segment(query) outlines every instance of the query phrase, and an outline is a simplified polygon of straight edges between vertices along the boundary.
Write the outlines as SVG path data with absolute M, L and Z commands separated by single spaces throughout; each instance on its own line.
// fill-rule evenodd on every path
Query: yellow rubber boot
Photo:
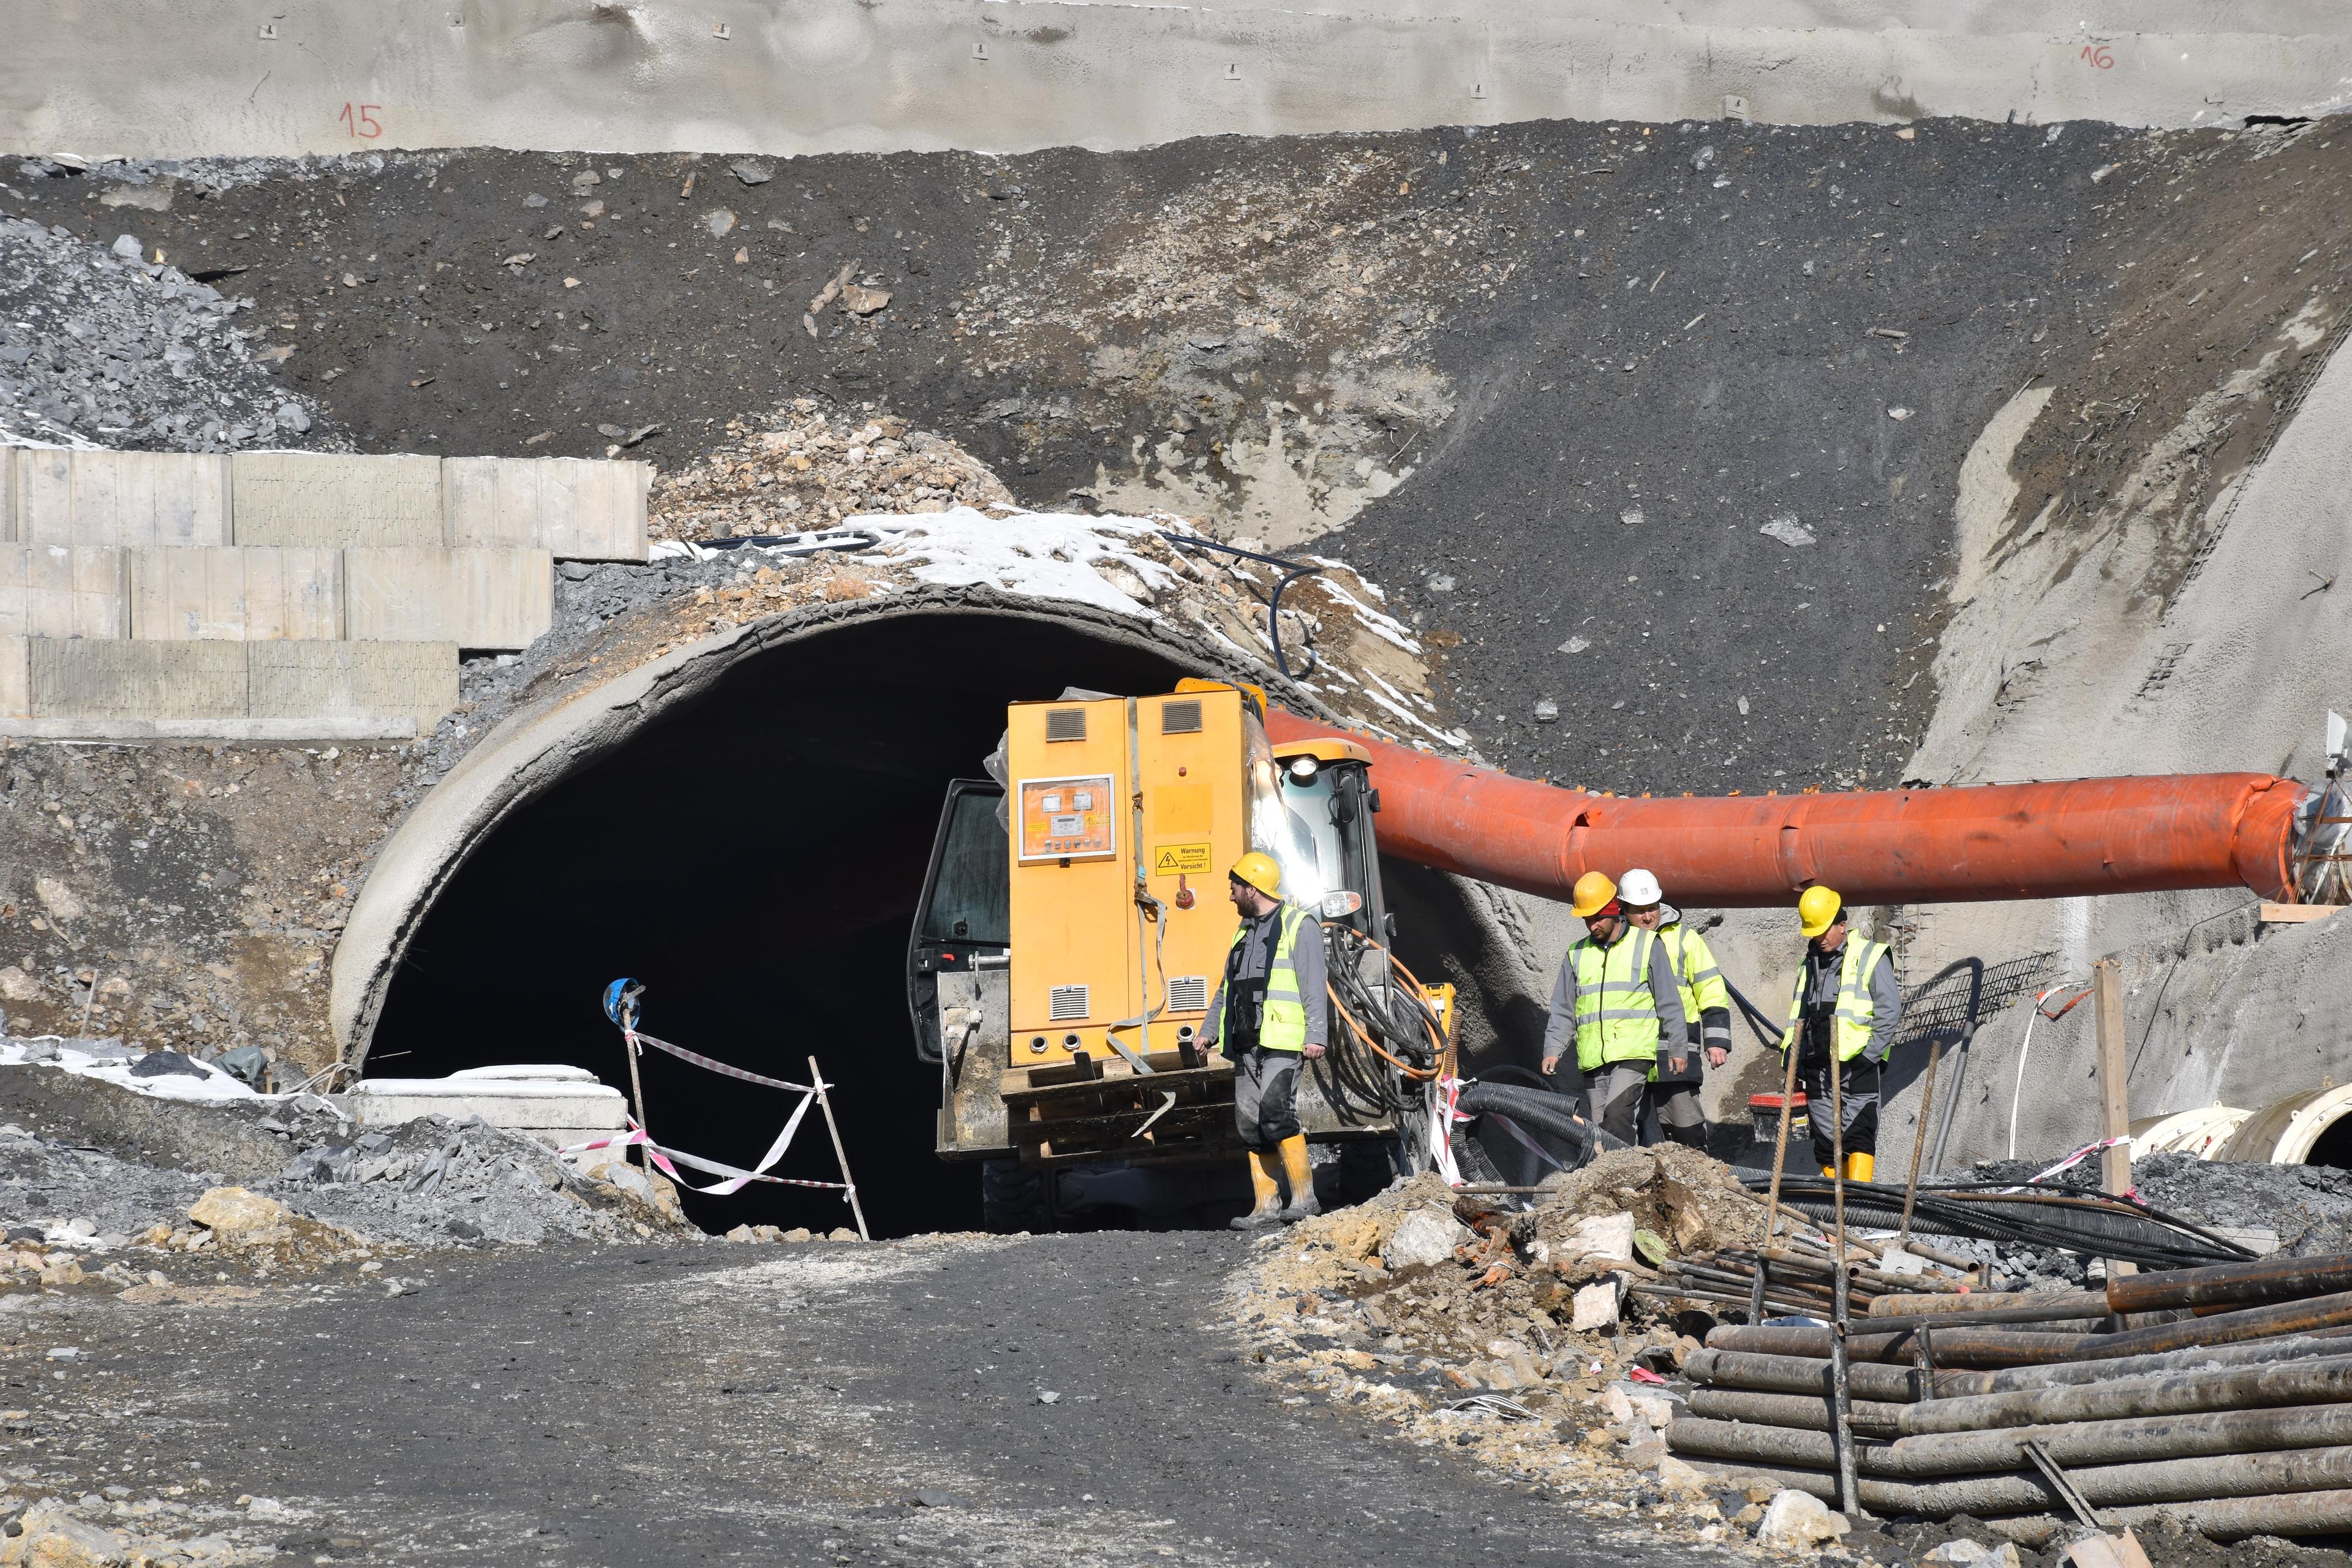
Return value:
M 1825 1165 L 1821 1168 L 1821 1174 L 1825 1178 L 1834 1178 L 1837 1173 L 1833 1167 Z
M 1231 1228 L 1245 1230 L 1261 1228 L 1277 1222 L 1283 1215 L 1283 1207 L 1278 1177 L 1280 1167 L 1276 1152 L 1268 1151 L 1253 1152 L 1249 1165 L 1255 1201 L 1252 1212 L 1229 1221 Z
M 1281 1218 L 1288 1224 L 1322 1213 L 1314 1191 L 1307 1143 L 1303 1132 L 1283 1140 L 1279 1149 L 1289 1194 L 1289 1204 L 1282 1210 Z
M 1874 1171 L 1874 1155 L 1865 1152 L 1852 1152 L 1845 1156 L 1845 1171 L 1847 1180 L 1867 1183 L 1873 1181 Z

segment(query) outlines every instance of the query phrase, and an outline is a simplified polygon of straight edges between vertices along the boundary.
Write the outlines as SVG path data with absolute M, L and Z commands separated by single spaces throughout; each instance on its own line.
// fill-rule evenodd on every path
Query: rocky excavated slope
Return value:
M 1933 121 L 1895 128 L 1559 123 L 1313 139 L 1214 140 L 1118 154 L 839 156 L 783 162 L 461 152 L 301 163 L 27 170 L 0 181 L 0 208 L 106 247 L 123 233 L 253 300 L 261 357 L 367 449 L 640 456 L 677 475 L 731 440 L 729 424 L 812 396 L 846 427 L 894 415 L 961 443 L 1028 505 L 1176 510 L 1274 545 L 1341 553 L 1406 597 L 1450 657 L 1452 700 L 1483 752 L 1519 771 L 1615 789 L 1752 789 L 1894 781 L 1925 730 L 1962 458 L 1991 415 L 2029 382 L 2054 393 L 2016 457 L 2028 485 L 2087 514 L 2192 403 L 2338 314 L 2335 211 L 2349 165 L 2332 123 L 2198 134 Z M 2206 495 L 2247 458 L 2300 347 L 2240 389 L 2228 427 L 2179 459 Z

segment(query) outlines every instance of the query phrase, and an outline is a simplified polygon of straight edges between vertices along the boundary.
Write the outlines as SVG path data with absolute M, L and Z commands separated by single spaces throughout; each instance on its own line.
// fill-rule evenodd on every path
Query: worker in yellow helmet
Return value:
M 1211 997 L 1201 1037 L 1205 1045 L 1220 1047 L 1234 1063 L 1236 1120 L 1240 1140 L 1250 1152 L 1255 1206 L 1231 1222 L 1234 1228 L 1250 1229 L 1302 1219 L 1321 1212 L 1314 1192 L 1307 1145 L 1294 1105 L 1301 1060 L 1322 1058 L 1328 1041 L 1328 992 L 1322 928 L 1303 908 L 1280 898 L 1280 866 L 1268 855 L 1254 851 L 1240 858 L 1229 873 L 1229 893 L 1242 917 L 1216 993 Z
M 1627 870 L 1618 892 L 1632 924 L 1656 932 L 1677 978 L 1687 1030 L 1683 1050 L 1666 1053 L 1653 1078 L 1652 1098 L 1660 1132 L 1668 1140 L 1705 1152 L 1708 1131 L 1698 1097 L 1704 1076 L 1701 1064 L 1721 1068 L 1727 1059 L 1731 1040 L 1729 990 L 1708 943 L 1700 933 L 1683 925 L 1681 910 L 1666 903 L 1657 878 L 1645 868 Z
M 1816 1161 L 1824 1175 L 1833 1175 L 1838 1145 L 1832 1125 L 1832 1073 L 1837 1074 L 1846 1178 L 1867 1182 L 1874 1177 L 1883 1068 L 1891 1052 L 1901 1016 L 1901 992 L 1889 946 L 1851 935 L 1842 897 L 1828 887 L 1806 888 L 1797 903 L 1801 931 L 1810 941 L 1792 993 L 1788 1024 L 1779 1046 L 1784 1054 L 1796 1047 Z
M 1630 923 L 1612 879 L 1597 871 L 1584 874 L 1572 888 L 1571 910 L 1585 921 L 1588 934 L 1570 946 L 1557 977 L 1542 1050 L 1542 1069 L 1548 1077 L 1556 1070 L 1571 1042 L 1584 1079 L 1590 1112 L 1605 1131 L 1631 1143 L 1636 1137 L 1652 1074 L 1670 1055 L 1685 1052 L 1687 1026 L 1677 978 L 1656 934 Z

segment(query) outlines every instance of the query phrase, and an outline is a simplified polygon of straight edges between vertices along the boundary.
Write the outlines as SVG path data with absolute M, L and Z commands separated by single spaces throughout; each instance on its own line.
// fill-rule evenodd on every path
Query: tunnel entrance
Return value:
M 370 1074 L 425 1077 L 500 1062 L 570 1062 L 627 1091 L 627 1070 L 618 1033 L 598 1008 L 602 987 L 622 974 L 645 982 L 642 1026 L 648 1033 L 767 1076 L 804 1081 L 809 1055 L 824 1065 L 869 1223 L 878 1237 L 980 1226 L 978 1168 L 933 1156 L 940 1068 L 917 1058 L 902 975 L 908 929 L 948 781 L 975 775 L 1003 729 L 1006 702 L 1055 697 L 1071 684 L 1125 694 L 1163 690 L 1190 671 L 1165 656 L 1047 620 L 939 613 L 876 617 L 740 663 L 690 702 L 644 726 L 610 754 L 527 801 L 507 816 L 449 880 L 413 937 L 390 985 L 364 1065 Z M 781 1126 L 795 1097 L 725 1079 L 651 1051 L 642 1067 L 649 1127 L 666 1143 L 732 1164 L 755 1164 Z M 826 1228 L 850 1221 L 837 1195 L 759 1183 L 729 1198 L 684 1195 L 689 1215 L 707 1229 L 761 1223 Z M 827 1180 L 834 1161 L 814 1112 L 777 1174 Z
M 1031 606 L 996 608 L 967 597 L 887 605 L 699 654 L 733 661 L 617 678 L 588 707 L 509 721 L 448 774 L 379 857 L 338 953 L 337 1005 L 362 1075 L 435 1077 L 474 1067 L 528 1062 L 570 1063 L 627 1092 L 621 1037 L 600 1011 L 603 987 L 625 974 L 646 984 L 641 1027 L 688 1048 L 767 1076 L 803 1082 L 812 1054 L 823 1064 L 871 1228 L 881 1237 L 980 1226 L 980 1168 L 934 1155 L 940 1068 L 919 1058 L 907 1011 L 904 964 L 911 921 L 949 781 L 979 775 L 1013 700 L 1051 700 L 1071 686 L 1123 694 L 1161 693 L 1187 674 L 1231 679 L 1217 658 L 1152 641 L 1152 631 Z M 1398 954 L 1425 979 L 1457 983 L 1465 1066 L 1533 1055 L 1543 1017 L 1514 928 L 1475 884 L 1383 856 L 1389 907 L 1399 913 Z M 649 1051 L 641 1067 L 651 1131 L 674 1148 L 739 1166 L 755 1165 L 798 1100 Z M 691 1218 L 713 1231 L 748 1223 L 830 1228 L 850 1218 L 838 1194 L 759 1183 L 729 1198 L 682 1194 Z M 822 1125 L 809 1121 L 777 1175 L 833 1180 L 835 1166 Z

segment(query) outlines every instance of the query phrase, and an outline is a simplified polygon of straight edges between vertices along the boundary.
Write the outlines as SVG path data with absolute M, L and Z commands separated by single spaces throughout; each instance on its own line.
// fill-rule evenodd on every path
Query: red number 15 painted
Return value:
M 355 139 L 373 139 L 381 136 L 383 128 L 374 115 L 383 106 L 379 104 L 353 104 L 347 102 L 337 118 L 346 125 L 349 134 Z

